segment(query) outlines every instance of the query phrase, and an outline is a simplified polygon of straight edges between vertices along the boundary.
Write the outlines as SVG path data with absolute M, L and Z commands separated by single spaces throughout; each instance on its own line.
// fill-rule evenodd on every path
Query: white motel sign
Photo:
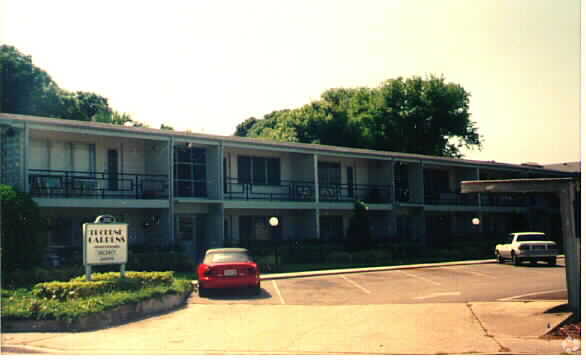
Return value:
M 84 265 L 98 265 L 125 264 L 127 260 L 128 237 L 127 224 L 119 224 L 115 223 L 107 224 L 92 224 L 86 223 L 83 228 L 84 238 Z
M 107 215 L 102 215 L 97 217 L 94 223 L 83 223 L 83 259 L 86 270 L 86 276 L 87 280 L 91 280 L 91 267 L 97 265 L 120 265 L 120 275 L 124 278 L 125 268 L 128 258 L 128 224 L 124 223 L 116 223 L 114 217 Z

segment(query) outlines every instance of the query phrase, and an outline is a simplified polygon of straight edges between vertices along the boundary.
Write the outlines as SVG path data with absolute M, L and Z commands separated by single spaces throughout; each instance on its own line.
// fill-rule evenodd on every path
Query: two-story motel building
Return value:
M 559 207 L 556 199 L 546 195 L 460 194 L 459 187 L 462 180 L 526 178 L 568 176 L 565 172 L 548 170 L 535 166 L 476 161 L 310 144 L 285 143 L 256 139 L 129 127 L 97 123 L 1 113 L 0 118 L 0 147 L 1 183 L 15 186 L 18 190 L 30 193 L 48 219 L 50 248 L 81 247 L 81 224 L 91 221 L 99 214 L 110 214 L 129 224 L 130 244 L 154 247 L 178 245 L 196 258 L 208 247 L 247 246 L 247 241 L 307 241 L 311 239 L 342 239 L 347 230 L 355 199 L 367 202 L 372 235 L 383 241 L 408 242 L 439 249 L 450 236 L 477 238 L 479 226 L 484 233 L 502 233 L 513 230 L 539 230 L 554 234 L 559 232 Z M 280 225 L 270 229 L 269 217 L 277 217 Z M 471 220 L 478 217 L 482 223 L 475 226 Z

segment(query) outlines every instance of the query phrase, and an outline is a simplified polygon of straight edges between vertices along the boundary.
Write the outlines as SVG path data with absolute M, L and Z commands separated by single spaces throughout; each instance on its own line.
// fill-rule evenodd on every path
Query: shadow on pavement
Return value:
M 242 300 L 244 301 L 252 299 L 265 299 L 272 298 L 271 294 L 265 290 L 261 288 L 260 294 L 254 294 L 254 291 L 251 289 L 208 289 L 205 298 L 212 300 Z

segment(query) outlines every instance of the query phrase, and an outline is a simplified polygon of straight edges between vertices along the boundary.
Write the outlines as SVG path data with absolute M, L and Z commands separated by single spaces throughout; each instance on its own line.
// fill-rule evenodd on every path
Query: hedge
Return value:
M 173 276 L 173 272 L 157 272 L 153 273 L 141 272 L 127 272 L 125 278 L 121 278 L 119 273 L 109 272 L 111 273 L 97 273 L 92 275 L 92 281 L 88 281 L 82 276 L 74 278 L 67 282 L 63 282 L 55 281 L 36 284 L 33 288 L 32 293 L 35 297 L 45 299 L 54 299 L 64 301 L 69 299 L 89 297 L 116 291 L 136 291 L 143 288 L 150 288 L 160 286 L 171 286 L 174 280 Z

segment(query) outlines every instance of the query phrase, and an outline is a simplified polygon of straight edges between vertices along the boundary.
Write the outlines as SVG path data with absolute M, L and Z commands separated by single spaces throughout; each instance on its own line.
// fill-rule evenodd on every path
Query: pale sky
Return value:
M 231 136 L 237 124 L 251 116 L 260 117 L 274 110 L 297 107 L 318 99 L 323 91 L 336 87 L 378 86 L 385 79 L 429 74 L 444 75 L 447 81 L 460 84 L 471 94 L 470 111 L 484 140 L 483 150 L 466 152 L 466 159 L 493 160 L 512 163 L 535 162 L 544 164 L 580 160 L 580 0 L 504 0 L 258 1 L 176 1 L 124 1 L 0 0 L 0 43 L 12 45 L 33 58 L 34 64 L 48 72 L 63 89 L 95 92 L 108 98 L 112 107 L 156 128 L 163 122 L 177 129 Z

